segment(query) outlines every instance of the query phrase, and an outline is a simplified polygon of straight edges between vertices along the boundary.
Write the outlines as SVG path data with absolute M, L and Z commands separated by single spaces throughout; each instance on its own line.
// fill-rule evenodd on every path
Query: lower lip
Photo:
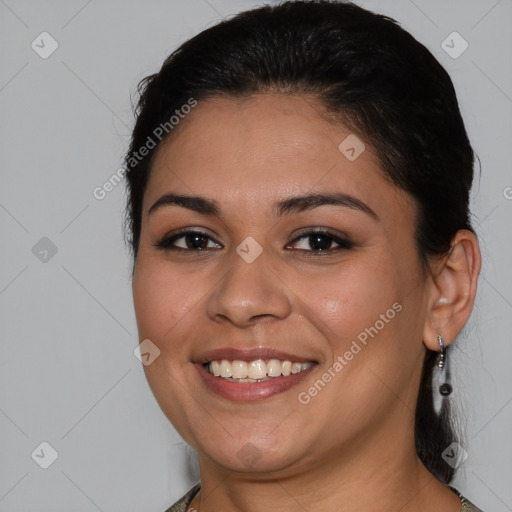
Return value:
M 317 367 L 315 363 L 309 368 L 298 373 L 287 376 L 274 377 L 269 380 L 258 382 L 240 382 L 230 381 L 221 377 L 216 377 L 203 367 L 203 364 L 194 364 L 203 381 L 211 391 L 225 398 L 236 401 L 256 401 L 265 399 L 288 390 L 299 383 Z

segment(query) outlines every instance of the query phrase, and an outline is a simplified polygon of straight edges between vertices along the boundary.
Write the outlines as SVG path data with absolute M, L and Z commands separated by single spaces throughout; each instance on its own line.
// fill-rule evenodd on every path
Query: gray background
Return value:
M 120 184 L 99 201 L 91 193 L 119 169 L 133 123 L 130 98 L 140 78 L 157 70 L 166 56 L 181 42 L 224 17 L 263 3 L 249 0 L 53 1 L 0 0 L 0 58 L 1 158 L 0 219 L 1 231 L 0 302 L 1 349 L 0 358 L 0 511 L 163 511 L 195 482 L 193 458 L 158 407 L 132 349 L 138 344 L 131 294 L 129 262 L 121 231 L 124 185 Z M 456 485 L 487 512 L 512 511 L 511 374 L 512 280 L 511 261 L 512 177 L 510 159 L 512 127 L 512 0 L 360 1 L 361 5 L 396 18 L 435 54 L 453 77 L 469 135 L 483 166 L 480 180 L 477 169 L 472 206 L 482 247 L 483 267 L 475 309 L 453 354 L 456 359 L 456 390 L 454 394 L 466 432 L 464 447 L 470 456 L 461 467 Z M 42 31 L 48 31 L 60 46 L 48 59 L 42 59 L 30 46 Z M 458 31 L 470 46 L 455 60 L 440 45 L 452 31 Z M 60 455 L 48 469 L 42 469 L 30 455 L 45 440 Z M 53 255 L 48 241 L 46 236 L 58 251 Z

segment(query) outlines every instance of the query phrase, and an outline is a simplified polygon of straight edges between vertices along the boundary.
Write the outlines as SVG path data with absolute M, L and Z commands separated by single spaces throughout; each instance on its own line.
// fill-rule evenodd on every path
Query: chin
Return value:
M 280 472 L 297 463 L 301 457 L 301 446 L 290 435 L 287 442 L 282 439 L 275 438 L 269 443 L 269 439 L 256 436 L 248 436 L 241 439 L 223 437 L 223 441 L 213 442 L 209 439 L 195 449 L 215 463 L 227 470 L 242 473 L 259 473 Z

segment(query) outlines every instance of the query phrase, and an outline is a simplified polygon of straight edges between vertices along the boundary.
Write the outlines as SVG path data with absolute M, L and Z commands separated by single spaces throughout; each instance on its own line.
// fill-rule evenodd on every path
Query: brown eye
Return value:
M 328 233 L 320 231 L 321 232 L 308 232 L 295 239 L 290 245 L 294 245 L 294 249 L 317 253 L 326 252 L 331 252 L 342 249 L 350 249 L 353 245 L 350 241 Z
M 159 248 L 171 250 L 179 250 L 200 251 L 217 248 L 221 248 L 220 244 L 214 241 L 211 237 L 204 233 L 197 231 L 184 231 L 165 238 L 156 244 L 155 245 Z

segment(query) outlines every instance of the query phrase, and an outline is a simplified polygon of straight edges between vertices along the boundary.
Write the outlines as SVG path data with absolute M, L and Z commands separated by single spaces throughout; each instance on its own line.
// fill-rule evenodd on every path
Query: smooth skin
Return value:
M 140 340 L 148 338 L 161 350 L 160 356 L 143 370 L 160 407 L 184 439 L 199 453 L 201 489 L 191 506 L 200 512 L 328 510 L 398 512 L 458 512 L 461 504 L 454 493 L 434 478 L 417 458 L 414 442 L 414 413 L 425 349 L 438 350 L 437 334 L 449 345 L 467 322 L 473 306 L 481 263 L 478 240 L 465 229 L 455 235 L 449 255 L 432 261 L 432 275 L 423 271 L 414 239 L 416 205 L 409 195 L 384 178 L 377 158 L 369 144 L 358 158 L 350 162 L 337 147 L 351 133 L 342 125 L 328 121 L 319 102 L 310 96 L 269 93 L 242 99 L 219 97 L 200 102 L 158 150 L 144 198 L 141 238 L 133 279 L 133 295 Z M 224 347 L 252 348 L 273 347 L 319 363 L 298 387 L 260 401 L 236 402 L 213 393 L 199 377 L 193 362 L 205 351 Z M 308 390 L 365 329 L 374 324 L 396 302 L 403 307 L 308 404 L 299 403 L 298 394 Z M 277 215 L 274 203 L 294 196 L 343 192 L 363 201 L 378 217 L 348 206 L 328 205 Z M 169 193 L 202 197 L 218 204 L 218 215 L 197 212 L 183 206 L 169 205 L 147 212 L 162 195 Z M 264 250 L 252 264 L 241 258 L 235 249 L 250 235 Z M 205 234 L 184 236 L 161 248 L 155 245 L 186 227 Z M 260 457 L 250 468 L 238 453 L 249 446 Z M 317 230 L 329 231 L 318 239 L 303 234 Z M 349 238 L 351 248 L 337 242 Z

